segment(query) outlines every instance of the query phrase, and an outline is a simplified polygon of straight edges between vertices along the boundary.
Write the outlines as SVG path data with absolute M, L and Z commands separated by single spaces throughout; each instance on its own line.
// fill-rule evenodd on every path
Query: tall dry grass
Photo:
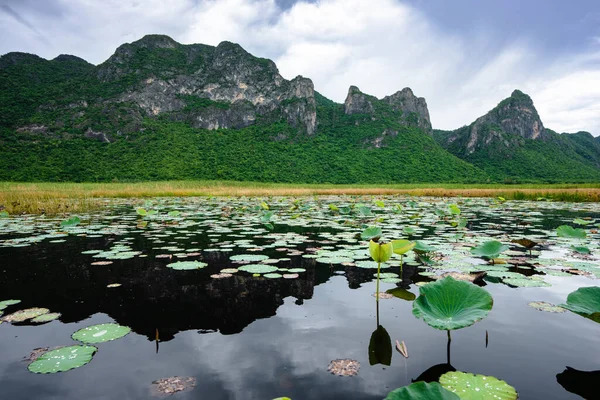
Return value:
M 244 182 L 212 181 L 167 181 L 163 182 L 120 183 L 14 183 L 8 182 L 0 183 L 0 207 L 4 207 L 11 214 L 25 213 L 42 214 L 54 214 L 80 212 L 101 208 L 106 203 L 100 199 L 109 198 L 136 198 L 180 196 L 278 196 L 341 195 L 403 195 L 449 197 L 501 197 L 520 200 L 544 198 L 555 201 L 600 202 L 600 185 L 487 185 L 429 184 L 366 185 L 290 184 L 279 184 Z

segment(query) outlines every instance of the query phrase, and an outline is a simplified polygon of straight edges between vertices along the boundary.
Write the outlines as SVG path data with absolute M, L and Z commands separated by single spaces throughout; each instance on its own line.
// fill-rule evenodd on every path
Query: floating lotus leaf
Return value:
M 418 381 L 407 386 L 396 389 L 390 392 L 384 400 L 459 400 L 462 399 L 454 393 L 444 388 L 438 382 L 426 383 L 428 382 Z
M 398 283 L 402 282 L 402 279 L 394 277 L 386 277 L 388 278 L 384 278 L 380 279 L 380 282 L 389 283 L 395 284 Z
M 80 367 L 90 362 L 97 349 L 95 346 L 87 346 L 75 345 L 73 346 L 64 347 L 44 353 L 40 356 L 27 367 L 30 372 L 44 374 L 62 372 Z
M 268 273 L 263 275 L 266 278 L 274 279 L 281 278 L 284 276 L 278 273 Z
M 392 242 L 393 252 L 396 254 L 402 255 L 406 253 L 412 249 L 416 246 L 416 242 L 412 242 L 408 240 L 400 239 L 402 240 L 393 240 Z
M 566 304 L 561 304 L 560 306 L 592 320 L 596 322 L 600 322 L 600 287 L 593 286 L 595 287 L 582 287 L 568 295 Z
M 297 273 L 306 272 L 306 269 L 302 268 L 292 268 L 288 269 L 288 272 L 293 273 Z
M 374 261 L 380 263 L 388 261 L 391 258 L 393 250 L 392 243 L 382 243 L 371 240 L 369 244 L 369 251 L 371 256 Z
M 379 227 L 372 226 L 365 229 L 361 234 L 361 239 L 366 240 L 370 240 L 374 238 L 379 237 L 382 235 L 382 229 Z
M 80 341 L 87 344 L 101 343 L 118 339 L 130 333 L 131 329 L 128 327 L 113 323 L 107 323 L 90 326 L 76 331 L 72 336 L 73 340 Z
M 562 307 L 554 305 L 550 303 L 540 301 L 538 302 L 532 302 L 528 303 L 529 306 L 537 310 L 542 311 L 554 313 L 562 313 L 566 311 L 566 309 Z
M 239 271 L 242 271 L 254 274 L 263 274 L 276 272 L 278 269 L 277 267 L 269 265 L 257 264 L 250 264 L 248 265 L 244 265 L 238 268 Z
M 582 254 L 590 254 L 591 252 L 591 251 L 588 247 L 580 246 L 571 246 L 571 250 L 572 250 L 575 252 Z
M 500 253 L 501 253 L 509 249 L 509 246 L 505 245 L 498 241 L 489 241 L 471 249 L 471 253 L 477 256 L 483 257 L 494 258 L 498 257 Z
M 413 293 L 403 288 L 396 287 L 398 288 L 395 288 L 386 290 L 386 293 L 393 295 L 395 297 L 405 300 L 409 301 L 413 301 L 416 299 L 416 295 Z
M 173 263 L 167 264 L 167 267 L 172 269 L 179 270 L 192 270 L 201 269 L 207 266 L 208 264 L 202 262 L 196 261 L 180 261 Z
M 230 257 L 230 260 L 235 261 L 243 261 L 254 262 L 269 259 L 269 257 L 265 255 L 255 254 L 240 254 L 238 255 L 234 255 Z
M 374 261 L 370 261 L 360 260 L 355 262 L 356 267 L 367 269 L 377 269 L 378 267 L 378 263 Z M 382 263 L 380 268 L 384 268 L 388 266 Z
M 580 228 L 574 228 L 568 225 L 560 225 L 556 230 L 556 232 L 559 237 L 574 238 L 581 239 L 585 239 L 587 235 L 586 234 L 585 230 L 584 230 Z
M 285 397 L 281 397 L 273 399 L 274 400 L 292 400 L 291 398 Z
M 394 273 L 392 273 L 388 272 L 384 273 L 383 272 L 379 274 L 379 276 L 381 279 L 386 278 L 394 278 L 398 277 L 398 274 Z M 374 273 L 373 276 L 376 277 L 377 277 L 377 273 Z
M 454 371 L 456 372 L 447 372 L 440 377 L 440 382 L 443 387 L 448 390 L 459 395 L 461 400 L 485 400 L 489 399 L 506 400 L 516 400 L 518 397 L 516 390 L 505 382 L 494 377 L 469 373 Z
M 28 309 L 20 310 L 8 315 L 4 316 L 2 319 L 3 321 L 12 323 L 17 322 L 23 322 L 30 319 L 37 317 L 44 314 L 49 313 L 49 309 L 45 308 L 30 308 Z
M 430 252 L 435 251 L 435 247 L 429 245 L 421 241 L 416 240 L 415 245 L 413 249 L 416 253 L 421 254 L 429 253 Z
M 503 278 L 503 282 L 506 284 L 519 287 L 550 287 L 550 284 L 542 280 L 533 279 L 529 278 Z
M 75 216 L 61 222 L 60 226 L 63 227 L 70 227 L 75 226 L 81 223 L 81 219 Z
M 9 218 L 9 213 L 6 211 L 1 211 L 0 214 L 0 218 Z
M 32 319 L 31 318 L 31 322 L 36 323 L 43 323 L 52 321 L 58 319 L 61 315 L 61 313 L 46 313 Z
M 17 304 L 21 302 L 21 300 L 3 300 L 5 301 L 0 301 L 0 310 L 4 310 L 6 307 Z
M 492 296 L 485 290 L 473 284 L 456 280 L 451 277 L 446 278 L 420 287 L 420 295 L 413 303 L 413 313 L 417 318 L 421 318 L 429 325 L 436 329 L 447 330 L 460 329 L 469 326 L 486 317 L 493 305 Z

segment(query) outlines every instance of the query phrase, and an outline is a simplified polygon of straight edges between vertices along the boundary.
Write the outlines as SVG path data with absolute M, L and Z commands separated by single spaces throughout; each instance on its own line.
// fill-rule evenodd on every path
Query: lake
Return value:
M 452 198 L 322 196 L 295 198 L 158 198 L 146 200 L 106 200 L 106 207 L 61 224 L 68 218 L 25 215 L 0 218 L 0 300 L 21 300 L 4 308 L 4 318 L 19 310 L 40 307 L 61 315 L 49 322 L 5 322 L 0 325 L 0 390 L 4 399 L 147 399 L 167 396 L 174 399 L 272 399 L 285 396 L 294 400 L 317 399 L 384 399 L 389 391 L 417 380 L 436 381 L 442 373 L 453 370 L 493 376 L 516 388 L 520 399 L 600 399 L 600 324 L 572 312 L 545 312 L 530 307 L 530 302 L 566 303 L 567 295 L 581 287 L 597 286 L 600 275 L 600 204 Z M 493 308 L 485 319 L 453 332 L 450 344 L 446 332 L 432 328 L 412 314 L 414 296 L 419 296 L 419 289 L 448 271 L 464 274 L 485 270 L 488 275 L 476 283 L 493 296 Z M 92 344 L 97 350 L 88 364 L 65 372 L 44 374 L 29 372 L 27 359 L 34 350 L 82 344 L 71 337 L 78 330 L 107 322 L 131 328 L 131 333 L 114 340 Z M 412 250 L 401 259 L 396 254 L 381 270 L 380 292 L 394 291 L 402 296 L 375 300 L 377 265 L 369 258 L 368 242 L 359 236 L 367 226 L 379 226 L 387 240 L 406 238 L 430 249 L 418 255 Z M 409 359 L 394 349 L 390 365 L 369 365 L 370 338 L 380 325 L 389 335 L 393 349 L 396 341 L 405 341 Z M 510 246 L 493 264 L 472 254 L 470 248 L 494 239 Z M 337 376 L 328 371 L 331 360 L 356 360 L 360 366 L 355 376 Z M 586 231 L 586 238 L 571 238 L 557 235 L 557 228 L 563 224 Z M 538 243 L 531 251 L 511 241 L 525 238 Z M 171 376 L 183 378 L 166 386 L 152 383 Z M 169 396 L 160 391 L 183 389 Z

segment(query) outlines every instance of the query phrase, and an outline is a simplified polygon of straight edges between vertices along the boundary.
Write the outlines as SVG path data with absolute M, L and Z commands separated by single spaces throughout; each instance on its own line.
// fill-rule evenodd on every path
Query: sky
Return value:
M 215 45 L 225 40 L 238 43 L 254 55 L 273 59 L 286 79 L 301 75 L 312 79 L 318 92 L 338 102 L 343 102 L 350 85 L 356 85 L 364 92 L 380 98 L 410 86 L 416 95 L 426 97 L 434 129 L 454 129 L 469 124 L 488 111 L 517 88 L 530 95 L 546 127 L 559 132 L 589 131 L 596 136 L 600 135 L 600 1 L 594 0 L 302 0 L 0 0 L 0 54 L 15 51 L 29 52 L 50 59 L 60 54 L 74 54 L 96 64 L 103 62 L 123 43 L 134 41 L 149 33 L 166 34 L 183 44 L 200 43 Z

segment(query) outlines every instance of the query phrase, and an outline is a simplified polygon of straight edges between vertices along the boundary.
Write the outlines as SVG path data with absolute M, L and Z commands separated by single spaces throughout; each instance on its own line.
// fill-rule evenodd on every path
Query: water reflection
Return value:
M 446 356 L 446 363 L 437 364 L 429 368 L 420 374 L 416 379 L 412 379 L 412 382 L 422 381 L 427 382 L 437 382 L 442 375 L 448 372 L 453 372 L 457 370 L 451 365 L 451 345 L 452 341 L 450 335 L 448 335 L 447 343 Z
M 563 372 L 556 375 L 557 382 L 565 389 L 570 392 L 578 395 L 587 400 L 596 400 L 600 398 L 600 370 L 596 371 L 581 371 L 567 366 Z
M 391 365 L 392 355 L 392 344 L 390 335 L 387 331 L 379 322 L 379 301 L 376 301 L 376 316 L 377 328 L 372 334 L 369 343 L 368 351 L 369 357 L 369 362 L 371 366 L 378 364 L 389 366 Z

